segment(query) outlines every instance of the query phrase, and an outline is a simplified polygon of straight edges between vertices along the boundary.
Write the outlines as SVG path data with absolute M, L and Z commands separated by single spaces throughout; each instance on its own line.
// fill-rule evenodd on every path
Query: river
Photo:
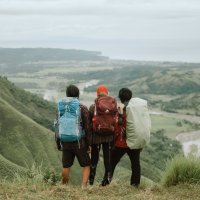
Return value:
M 184 154 L 187 156 L 187 155 L 191 154 L 195 156 L 200 157 L 200 130 L 196 130 L 198 131 L 194 131 L 181 133 L 175 138 L 182 144 Z M 194 123 L 200 124 L 200 117 L 198 116 L 188 115 L 176 113 L 171 113 L 159 111 L 151 111 L 150 113 L 154 115 L 162 115 L 168 117 L 172 117 L 178 119 L 186 120 L 191 122 Z
M 190 154 L 194 155 L 195 156 L 200 157 L 200 130 L 196 131 L 195 131 L 184 133 L 179 134 L 176 138 L 177 140 L 181 142 L 183 147 L 183 151 L 186 156 Z

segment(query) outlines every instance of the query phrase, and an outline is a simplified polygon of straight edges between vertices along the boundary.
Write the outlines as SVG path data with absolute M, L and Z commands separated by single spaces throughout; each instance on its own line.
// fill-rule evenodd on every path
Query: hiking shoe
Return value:
M 96 173 L 96 168 L 97 166 L 96 165 L 92 165 L 90 168 L 89 182 L 90 185 L 93 185 Z
M 92 185 L 94 184 L 94 176 L 92 176 L 92 173 L 89 177 L 89 184 Z
M 92 185 L 93 185 L 95 176 L 96 174 L 96 166 L 95 168 L 91 168 L 89 178 L 89 184 Z
M 104 178 L 106 179 L 103 179 L 100 185 L 101 186 L 105 186 L 110 184 L 110 180 L 109 182 L 108 178 Z
M 138 189 L 139 188 L 139 184 L 131 184 L 134 188 Z

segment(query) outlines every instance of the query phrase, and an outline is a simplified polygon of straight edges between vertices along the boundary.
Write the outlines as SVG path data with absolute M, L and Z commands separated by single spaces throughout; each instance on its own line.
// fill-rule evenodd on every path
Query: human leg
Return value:
M 111 178 L 111 147 L 110 143 L 102 143 L 103 154 L 104 166 L 104 175 L 103 179 L 101 183 L 101 186 L 104 186 L 110 184 Z
M 62 175 L 62 184 L 67 184 L 69 180 L 70 168 L 63 168 Z
M 96 170 L 99 158 L 100 146 L 101 148 L 100 144 L 95 144 L 91 145 L 91 161 L 90 170 L 89 181 L 90 185 L 93 185 L 95 176 L 96 174 Z
M 122 148 L 114 147 L 111 151 L 111 178 L 113 177 L 114 171 L 116 166 L 120 160 L 126 152 L 126 150 L 125 152 L 126 148 Z
M 62 162 L 63 166 L 62 175 L 62 182 L 63 184 L 67 184 L 69 180 L 70 168 L 73 164 L 75 156 L 75 155 L 72 151 L 68 150 L 64 150 L 62 153 Z
M 90 166 L 85 166 L 87 167 L 83 167 L 82 174 L 82 189 L 86 189 L 87 188 L 87 184 L 90 172 Z
M 139 149 L 129 149 L 127 152 L 128 155 L 131 161 L 131 165 L 132 173 L 131 177 L 130 184 L 136 187 L 138 187 L 140 183 L 141 174 L 140 159 L 140 154 L 141 150 Z
M 86 189 L 87 188 L 87 184 L 90 172 L 90 158 L 86 148 L 84 147 L 85 148 L 77 149 L 75 150 L 75 154 L 79 163 L 82 168 L 83 166 L 82 173 L 82 189 Z

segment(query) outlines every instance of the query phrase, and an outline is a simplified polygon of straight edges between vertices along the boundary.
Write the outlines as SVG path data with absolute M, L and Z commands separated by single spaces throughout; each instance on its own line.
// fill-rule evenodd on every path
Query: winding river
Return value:
M 178 135 L 177 135 L 176 139 L 181 143 L 183 147 L 183 151 L 186 156 L 189 154 L 191 154 L 195 156 L 200 157 L 200 130 L 198 130 L 194 131 L 181 133 Z M 176 113 L 172 113 L 156 111 L 151 111 L 151 114 L 158 115 L 162 115 L 168 117 L 172 117 L 178 119 L 186 120 L 191 122 L 194 123 L 200 124 L 200 117 L 198 116 L 188 115 Z

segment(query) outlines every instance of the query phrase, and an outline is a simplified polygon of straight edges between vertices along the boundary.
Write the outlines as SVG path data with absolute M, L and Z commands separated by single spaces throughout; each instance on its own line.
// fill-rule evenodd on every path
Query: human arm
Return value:
M 91 124 L 90 115 L 89 111 L 87 107 L 83 105 L 81 105 L 81 115 L 82 123 L 82 127 L 84 130 L 86 135 L 86 139 L 87 145 L 90 145 L 91 143 L 91 136 L 92 138 L 91 134 L 92 136 Z

